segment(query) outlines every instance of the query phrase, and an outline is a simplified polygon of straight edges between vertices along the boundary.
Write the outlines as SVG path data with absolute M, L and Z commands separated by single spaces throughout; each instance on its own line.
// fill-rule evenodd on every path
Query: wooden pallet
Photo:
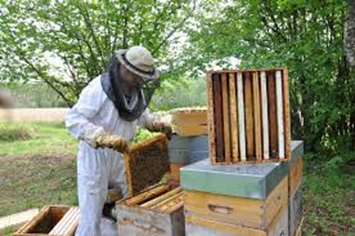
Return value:
M 289 160 L 291 155 L 290 117 L 288 83 L 288 73 L 287 69 L 273 69 L 269 70 L 237 70 L 211 71 L 207 73 L 208 118 L 210 156 L 213 164 L 235 164 L 253 162 L 264 162 Z
M 118 232 L 123 235 L 172 235 L 184 235 L 184 230 L 183 197 L 182 188 L 163 184 L 156 186 L 150 188 L 136 196 L 127 198 L 121 201 L 117 202 L 116 207 L 118 212 L 117 216 Z
M 164 134 L 160 134 L 156 136 L 134 145 L 131 147 L 130 151 L 124 154 L 124 158 L 126 170 L 126 177 L 130 196 L 134 196 L 138 194 L 147 188 L 159 182 L 162 178 L 169 170 L 170 167 L 168 155 L 167 140 Z
M 45 206 L 33 219 L 28 222 L 15 233 L 14 236 L 38 236 L 42 235 L 65 236 L 73 236 L 77 227 L 79 219 L 80 212 L 78 207 L 60 206 Z
M 207 124 L 207 109 L 205 108 L 181 108 L 171 111 L 172 117 L 172 122 L 174 130 L 179 136 L 192 136 L 205 135 L 208 133 Z

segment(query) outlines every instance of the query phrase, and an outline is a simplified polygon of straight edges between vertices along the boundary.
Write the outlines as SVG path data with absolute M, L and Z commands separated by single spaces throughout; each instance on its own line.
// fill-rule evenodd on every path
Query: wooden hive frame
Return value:
M 170 166 L 169 163 L 167 141 L 165 134 L 159 134 L 138 144 L 134 144 L 127 153 L 124 154 L 124 159 L 126 170 L 126 176 L 129 193 L 130 196 L 134 196 L 138 194 L 147 188 L 159 182 L 162 178 L 169 170 Z
M 237 164 L 253 162 L 263 162 L 288 161 L 291 156 L 291 136 L 289 98 L 288 81 L 288 69 L 268 69 L 266 70 L 235 70 L 209 71 L 206 78 L 207 82 L 208 119 L 209 139 L 209 148 L 212 164 Z

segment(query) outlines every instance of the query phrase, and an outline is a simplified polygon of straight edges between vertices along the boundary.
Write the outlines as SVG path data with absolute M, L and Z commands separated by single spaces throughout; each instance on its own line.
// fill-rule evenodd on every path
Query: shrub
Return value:
M 24 125 L 4 124 L 0 124 L 0 141 L 13 142 L 13 141 L 24 140 L 32 139 L 34 137 L 34 133 L 33 129 L 29 127 Z

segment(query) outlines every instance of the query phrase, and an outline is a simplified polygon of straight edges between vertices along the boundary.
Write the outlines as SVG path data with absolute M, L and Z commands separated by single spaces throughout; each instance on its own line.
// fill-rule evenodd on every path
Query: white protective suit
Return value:
M 101 76 L 96 78 L 83 90 L 77 103 L 72 109 L 67 116 L 66 125 L 72 135 L 80 139 L 79 148 L 77 159 L 78 189 L 79 204 L 81 213 L 81 219 L 76 234 L 78 236 L 101 236 L 100 223 L 102 216 L 103 207 L 107 196 L 108 188 L 120 188 L 124 197 L 128 194 L 123 157 L 123 155 L 113 150 L 106 148 L 93 148 L 88 143 L 92 144 L 96 142 L 97 137 L 105 132 L 122 137 L 129 141 L 133 139 L 135 135 L 136 126 L 146 127 L 154 122 L 154 117 L 149 113 L 148 108 L 137 121 L 129 122 L 121 119 L 116 108 L 113 103 L 106 95 L 101 86 Z

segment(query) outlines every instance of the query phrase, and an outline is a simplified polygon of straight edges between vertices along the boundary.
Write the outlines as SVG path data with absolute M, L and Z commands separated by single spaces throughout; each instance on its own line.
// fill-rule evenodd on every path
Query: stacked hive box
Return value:
M 207 124 L 207 108 L 180 108 L 174 110 L 171 112 L 172 118 L 172 122 L 174 130 L 177 135 L 173 135 L 172 139 L 169 142 L 168 149 L 169 147 L 169 158 L 171 166 L 171 177 L 178 182 L 180 178 L 180 168 L 184 166 L 206 158 L 208 158 L 208 147 Z
M 169 163 L 167 141 L 164 134 L 157 136 L 135 145 L 124 156 L 126 167 L 126 173 L 128 188 L 130 193 L 128 197 L 120 201 L 116 202 L 118 231 L 119 235 L 183 235 L 185 229 L 184 224 L 183 206 L 182 193 L 180 188 L 169 184 L 157 184 L 169 169 Z
M 293 141 L 291 146 L 293 151 L 291 159 L 289 165 L 290 167 L 289 174 L 289 226 L 290 236 L 301 236 L 301 231 L 303 218 L 302 199 L 302 176 L 303 162 L 302 158 L 303 154 L 303 143 L 299 141 Z
M 185 228 L 183 210 L 183 199 L 181 187 L 175 187 L 167 185 L 160 185 L 151 188 L 134 197 L 118 202 L 116 206 L 117 212 L 118 231 L 120 235 L 136 235 L 175 236 L 184 235 Z
M 290 157 L 290 144 L 291 140 L 290 133 L 289 98 L 288 89 L 288 74 L 286 69 L 274 69 L 272 70 L 258 70 L 240 71 L 236 70 L 224 71 L 212 71 L 207 74 L 208 114 L 208 119 L 211 160 L 213 164 L 233 164 L 251 162 L 264 162 L 286 160 Z
M 303 148 L 302 142 L 293 142 L 292 147 L 292 155 L 290 162 L 236 165 L 211 165 L 208 160 L 203 160 L 194 164 L 184 167 L 181 172 L 181 185 L 184 190 L 184 201 L 186 228 L 187 235 L 218 235 L 222 236 L 233 235 L 243 236 L 258 235 L 278 235 L 296 235 L 290 231 L 300 228 L 300 223 L 302 215 L 295 212 L 301 212 L 297 200 L 294 196 L 290 196 L 290 189 L 294 187 L 294 182 L 300 182 L 299 177 L 293 176 L 300 176 L 297 165 L 292 164 L 302 160 Z M 296 171 L 299 174 L 291 174 Z

